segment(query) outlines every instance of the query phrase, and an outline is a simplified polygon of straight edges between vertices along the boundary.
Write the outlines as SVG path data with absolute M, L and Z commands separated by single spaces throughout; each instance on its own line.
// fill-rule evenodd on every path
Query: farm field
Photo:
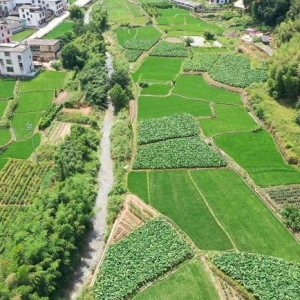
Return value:
M 12 143 L 6 151 L 0 154 L 0 160 L 3 158 L 9 158 L 24 159 L 28 159 L 33 152 L 31 139 L 28 139 L 23 141 L 19 141 Z M 41 141 L 41 137 L 39 133 L 36 133 L 33 138 L 35 146 L 36 147 L 38 147 Z
M 54 95 L 53 91 L 42 91 L 44 92 L 22 93 L 20 95 L 19 104 L 16 111 L 18 113 L 42 111 L 45 111 L 51 104 L 54 97 Z
M 0 103 L 0 120 L 3 116 L 3 115 L 8 103 L 8 101 L 5 101 L 1 100 Z
M 11 139 L 11 134 L 9 130 L 5 128 L 1 129 L 3 128 L 0 128 L 0 146 L 2 146 L 8 143 Z
M 179 73 L 183 59 L 179 58 L 171 58 L 151 57 L 147 57 L 143 62 L 139 69 L 135 73 L 131 74 L 135 82 L 142 81 L 164 84 L 170 82 Z M 156 72 L 159 68 L 160 72 Z
M 0 158 L 0 172 L 1 170 L 5 165 L 8 161 L 9 160 L 5 158 L 4 160 L 4 158 Z
M 42 71 L 37 77 L 31 80 L 25 81 L 21 81 L 21 92 L 41 91 L 50 90 L 54 90 L 56 89 L 57 91 L 63 87 L 65 78 L 67 73 L 66 72 L 46 71 Z
M 196 260 L 186 264 L 173 274 L 169 277 L 155 284 L 139 294 L 133 299 L 136 300 L 197 300 L 201 299 L 218 300 L 219 298 L 218 294 L 214 286 L 204 268 L 201 262 Z
M 164 96 L 168 95 L 168 94 L 172 87 L 170 85 L 156 84 L 152 84 L 147 87 L 143 88 L 141 92 L 141 95 L 160 95 Z
M 208 103 L 202 101 L 192 100 L 185 99 L 179 96 L 172 95 L 167 97 L 143 96 L 139 97 L 138 114 L 138 118 L 139 120 L 143 119 L 159 117 L 176 113 L 183 113 L 183 112 L 192 114 L 194 117 L 207 116 L 211 116 L 212 112 Z
M 73 22 L 69 20 L 65 20 L 67 21 L 64 21 L 53 30 L 44 36 L 43 39 L 55 39 L 59 37 L 61 35 L 68 31 L 73 31 Z
M 17 113 L 15 114 L 12 122 L 12 126 L 14 130 L 16 137 L 17 140 L 22 140 L 27 138 L 30 137 L 31 133 L 27 130 L 27 126 L 26 126 L 28 122 L 32 124 L 32 131 L 33 133 L 43 113 L 39 112 L 31 112 L 29 113 Z
M 204 100 L 216 102 L 236 104 L 242 105 L 242 101 L 240 95 L 220 88 L 214 87 L 208 84 L 201 75 L 180 75 L 176 80 L 176 84 L 173 90 L 172 88 L 172 93 L 191 98 Z
M 245 133 L 237 133 L 219 136 L 214 139 L 217 146 L 223 150 L 243 168 L 247 171 L 256 184 L 262 186 L 268 186 L 292 184 L 300 183 L 300 172 L 296 168 L 286 164 L 277 148 L 275 143 L 271 136 L 267 131 L 264 130 L 256 133 L 249 132 Z
M 35 32 L 33 29 L 26 29 L 22 31 L 14 34 L 12 36 L 12 41 L 21 42 L 25 39 L 31 35 Z
M 0 79 L 0 99 L 4 99 L 11 98 L 13 97 L 13 93 L 16 81 L 14 80 L 8 80 Z
M 247 112 L 244 108 L 230 105 L 215 104 L 214 107 L 217 117 L 212 119 L 202 119 L 199 121 L 201 125 L 204 135 L 210 137 L 218 134 L 222 134 L 237 131 L 250 131 L 258 126 L 257 124 Z
M 198 248 L 206 250 L 223 250 L 232 249 L 233 247 L 229 239 L 213 217 L 199 193 L 192 183 L 190 179 L 187 171 L 180 170 L 164 172 L 164 171 L 149 172 L 149 203 L 161 213 L 169 217 L 185 232 L 186 232 Z M 142 187 L 138 185 L 136 180 L 140 182 L 144 181 L 141 185 L 145 187 L 145 175 L 137 171 L 135 175 L 130 174 L 128 185 L 131 192 L 135 193 L 137 188 L 138 195 L 142 197 L 146 195 L 146 191 L 142 191 Z

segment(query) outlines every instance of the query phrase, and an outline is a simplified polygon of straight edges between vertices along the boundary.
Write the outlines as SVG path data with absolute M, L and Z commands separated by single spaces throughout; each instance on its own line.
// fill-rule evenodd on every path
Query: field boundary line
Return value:
M 194 186 L 197 190 L 200 196 L 202 197 L 205 204 L 215 220 L 216 220 L 217 223 L 227 236 L 232 244 L 232 245 L 234 248 L 234 250 L 239 251 L 236 245 L 233 240 L 229 234 L 225 229 L 214 213 L 207 201 L 203 194 L 199 188 L 196 184 L 193 178 L 192 177 L 190 170 L 188 170 L 188 174 L 190 179 L 192 182 Z
M 151 205 L 150 190 L 150 177 L 149 175 L 150 171 L 146 171 L 147 177 L 147 191 L 149 203 L 149 205 L 153 206 Z

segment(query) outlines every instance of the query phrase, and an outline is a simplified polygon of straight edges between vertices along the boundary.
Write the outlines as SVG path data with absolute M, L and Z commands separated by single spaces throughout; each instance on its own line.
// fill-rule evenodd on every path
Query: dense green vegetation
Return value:
M 188 137 L 186 138 L 180 138 L 157 142 L 138 147 L 137 154 L 134 161 L 133 166 L 134 169 L 159 169 L 182 168 L 198 168 L 221 167 L 227 164 L 225 160 L 198 137 Z
M 73 30 L 73 22 L 68 20 L 66 20 L 59 25 L 49 33 L 44 36 L 43 39 L 55 39 L 59 38 L 64 34 L 67 32 L 72 32 Z
M 172 87 L 168 85 L 156 84 L 152 84 L 142 89 L 141 94 L 142 95 L 167 95 L 169 92 L 171 88 Z
M 94 290 L 96 297 L 106 299 L 123 299 L 137 290 L 142 285 L 164 273 L 169 269 L 177 265 L 192 255 L 192 250 L 178 234 L 166 221 L 161 218 L 155 218 L 134 231 L 117 243 L 109 247 L 102 265 L 99 272 Z
M 4 99 L 11 98 L 13 97 L 13 93 L 16 81 L 13 79 L 10 80 L 0 79 L 0 99 Z
M 217 54 L 199 54 L 201 55 L 196 55 L 191 59 L 185 61 L 183 65 L 183 69 L 185 72 L 192 71 L 197 71 L 206 72 L 212 68 L 219 57 L 219 55 Z
M 143 38 L 134 38 L 126 40 L 125 40 L 124 44 L 124 48 L 128 49 L 137 50 L 141 50 L 146 51 L 153 47 L 157 42 L 157 39 Z
M 188 299 L 192 300 L 201 299 L 218 300 L 219 298 L 218 294 L 214 286 L 204 268 L 201 262 L 197 261 L 192 261 L 181 268 L 174 274 L 163 280 L 148 288 L 133 299 L 138 300 L 179 300 Z
M 0 119 L 2 118 L 6 108 L 8 104 L 8 101 L 1 100 L 0 103 Z
M 34 33 L 34 30 L 32 29 L 27 29 L 23 30 L 12 35 L 12 40 L 17 42 L 21 42 L 28 37 Z
M 138 139 L 137 143 L 141 145 L 142 144 L 147 144 L 153 142 L 161 141 L 173 138 L 185 137 L 194 136 L 200 133 L 193 117 L 189 114 L 175 114 L 160 118 L 147 119 L 139 121 L 138 126 Z
M 135 62 L 143 53 L 143 51 L 141 50 L 136 50 L 128 49 L 126 52 L 126 58 L 128 61 L 129 62 Z
M 221 254 L 217 254 L 212 257 L 213 262 L 225 273 L 239 282 L 254 294 L 259 299 L 264 300 L 275 299 L 273 300 L 294 299 L 299 299 L 300 291 L 299 281 L 300 275 L 300 264 L 278 259 L 271 257 L 245 253 L 225 253 Z
M 183 43 L 173 43 L 165 42 L 161 42 L 151 51 L 150 56 L 172 57 L 186 57 L 188 56 L 187 51 Z
M 4 129 L 0 128 L 0 146 L 7 144 L 11 139 L 12 138 L 11 135 L 10 131 L 8 129 L 4 128 L 2 128 Z

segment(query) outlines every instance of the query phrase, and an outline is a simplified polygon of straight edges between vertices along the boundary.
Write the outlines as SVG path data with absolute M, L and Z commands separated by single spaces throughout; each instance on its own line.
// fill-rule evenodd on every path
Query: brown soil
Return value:
M 182 43 L 183 42 L 182 39 L 181 39 L 177 37 L 169 37 L 165 39 L 167 40 L 165 41 L 172 43 Z
M 85 115 L 91 115 L 93 112 L 93 108 L 91 107 L 82 107 L 78 109 L 64 108 L 63 107 L 62 112 L 67 113 L 71 113 L 69 114 L 75 113 Z
M 114 228 L 111 234 L 111 238 L 108 244 L 114 244 L 128 234 L 142 225 L 149 220 L 157 216 L 158 216 L 158 212 L 154 209 L 146 204 L 138 197 L 132 194 L 126 195 L 122 210 L 119 215 L 118 219 L 117 224 Z
M 62 91 L 57 97 L 54 101 L 55 104 L 60 104 L 65 103 L 68 99 L 70 95 L 70 92 Z
M 50 142 L 56 142 L 61 139 L 63 139 L 68 135 L 70 134 L 72 123 L 66 122 L 57 122 L 57 124 L 54 129 L 53 132 L 51 132 L 48 138 Z M 47 135 L 47 132 L 46 133 Z

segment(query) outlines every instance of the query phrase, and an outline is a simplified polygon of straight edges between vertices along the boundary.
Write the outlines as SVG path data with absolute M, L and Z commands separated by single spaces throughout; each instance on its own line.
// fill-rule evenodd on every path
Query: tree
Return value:
M 204 38 L 205 36 L 206 40 L 214 40 L 215 35 L 211 32 L 207 31 L 204 32 Z
M 102 5 L 95 3 L 93 7 L 93 9 L 90 15 L 90 21 L 89 25 L 91 29 L 91 31 L 96 32 L 102 32 L 103 30 L 107 25 L 108 19 L 108 15 L 106 10 L 103 10 Z
M 121 86 L 119 84 L 115 84 L 111 90 L 109 91 L 109 95 L 112 102 L 116 110 L 117 111 L 118 111 L 124 107 L 128 106 L 129 98 L 125 90 L 123 90 Z
M 71 42 L 75 39 L 75 36 L 73 32 L 72 31 L 69 31 L 65 32 L 61 35 L 60 35 L 56 38 L 60 40 L 61 47 L 63 48 L 63 46 Z
M 82 68 L 85 62 L 83 57 L 84 55 L 80 50 L 75 44 L 76 43 L 70 43 L 66 45 L 65 45 L 62 50 L 61 53 L 62 63 L 64 68 L 67 69 L 73 69 L 76 67 Z
M 83 11 L 82 10 L 79 6 L 73 5 L 72 4 L 69 8 L 70 15 L 70 19 L 75 20 L 83 19 L 84 15 Z
M 115 70 L 114 70 L 113 74 L 112 74 L 110 82 L 111 86 L 112 87 L 117 84 L 119 84 L 120 85 L 122 89 L 127 90 L 130 85 L 131 81 L 129 73 L 127 69 L 125 68 L 120 68 Z
M 189 48 L 194 41 L 191 37 L 189 37 L 185 38 L 186 47 L 187 45 Z

